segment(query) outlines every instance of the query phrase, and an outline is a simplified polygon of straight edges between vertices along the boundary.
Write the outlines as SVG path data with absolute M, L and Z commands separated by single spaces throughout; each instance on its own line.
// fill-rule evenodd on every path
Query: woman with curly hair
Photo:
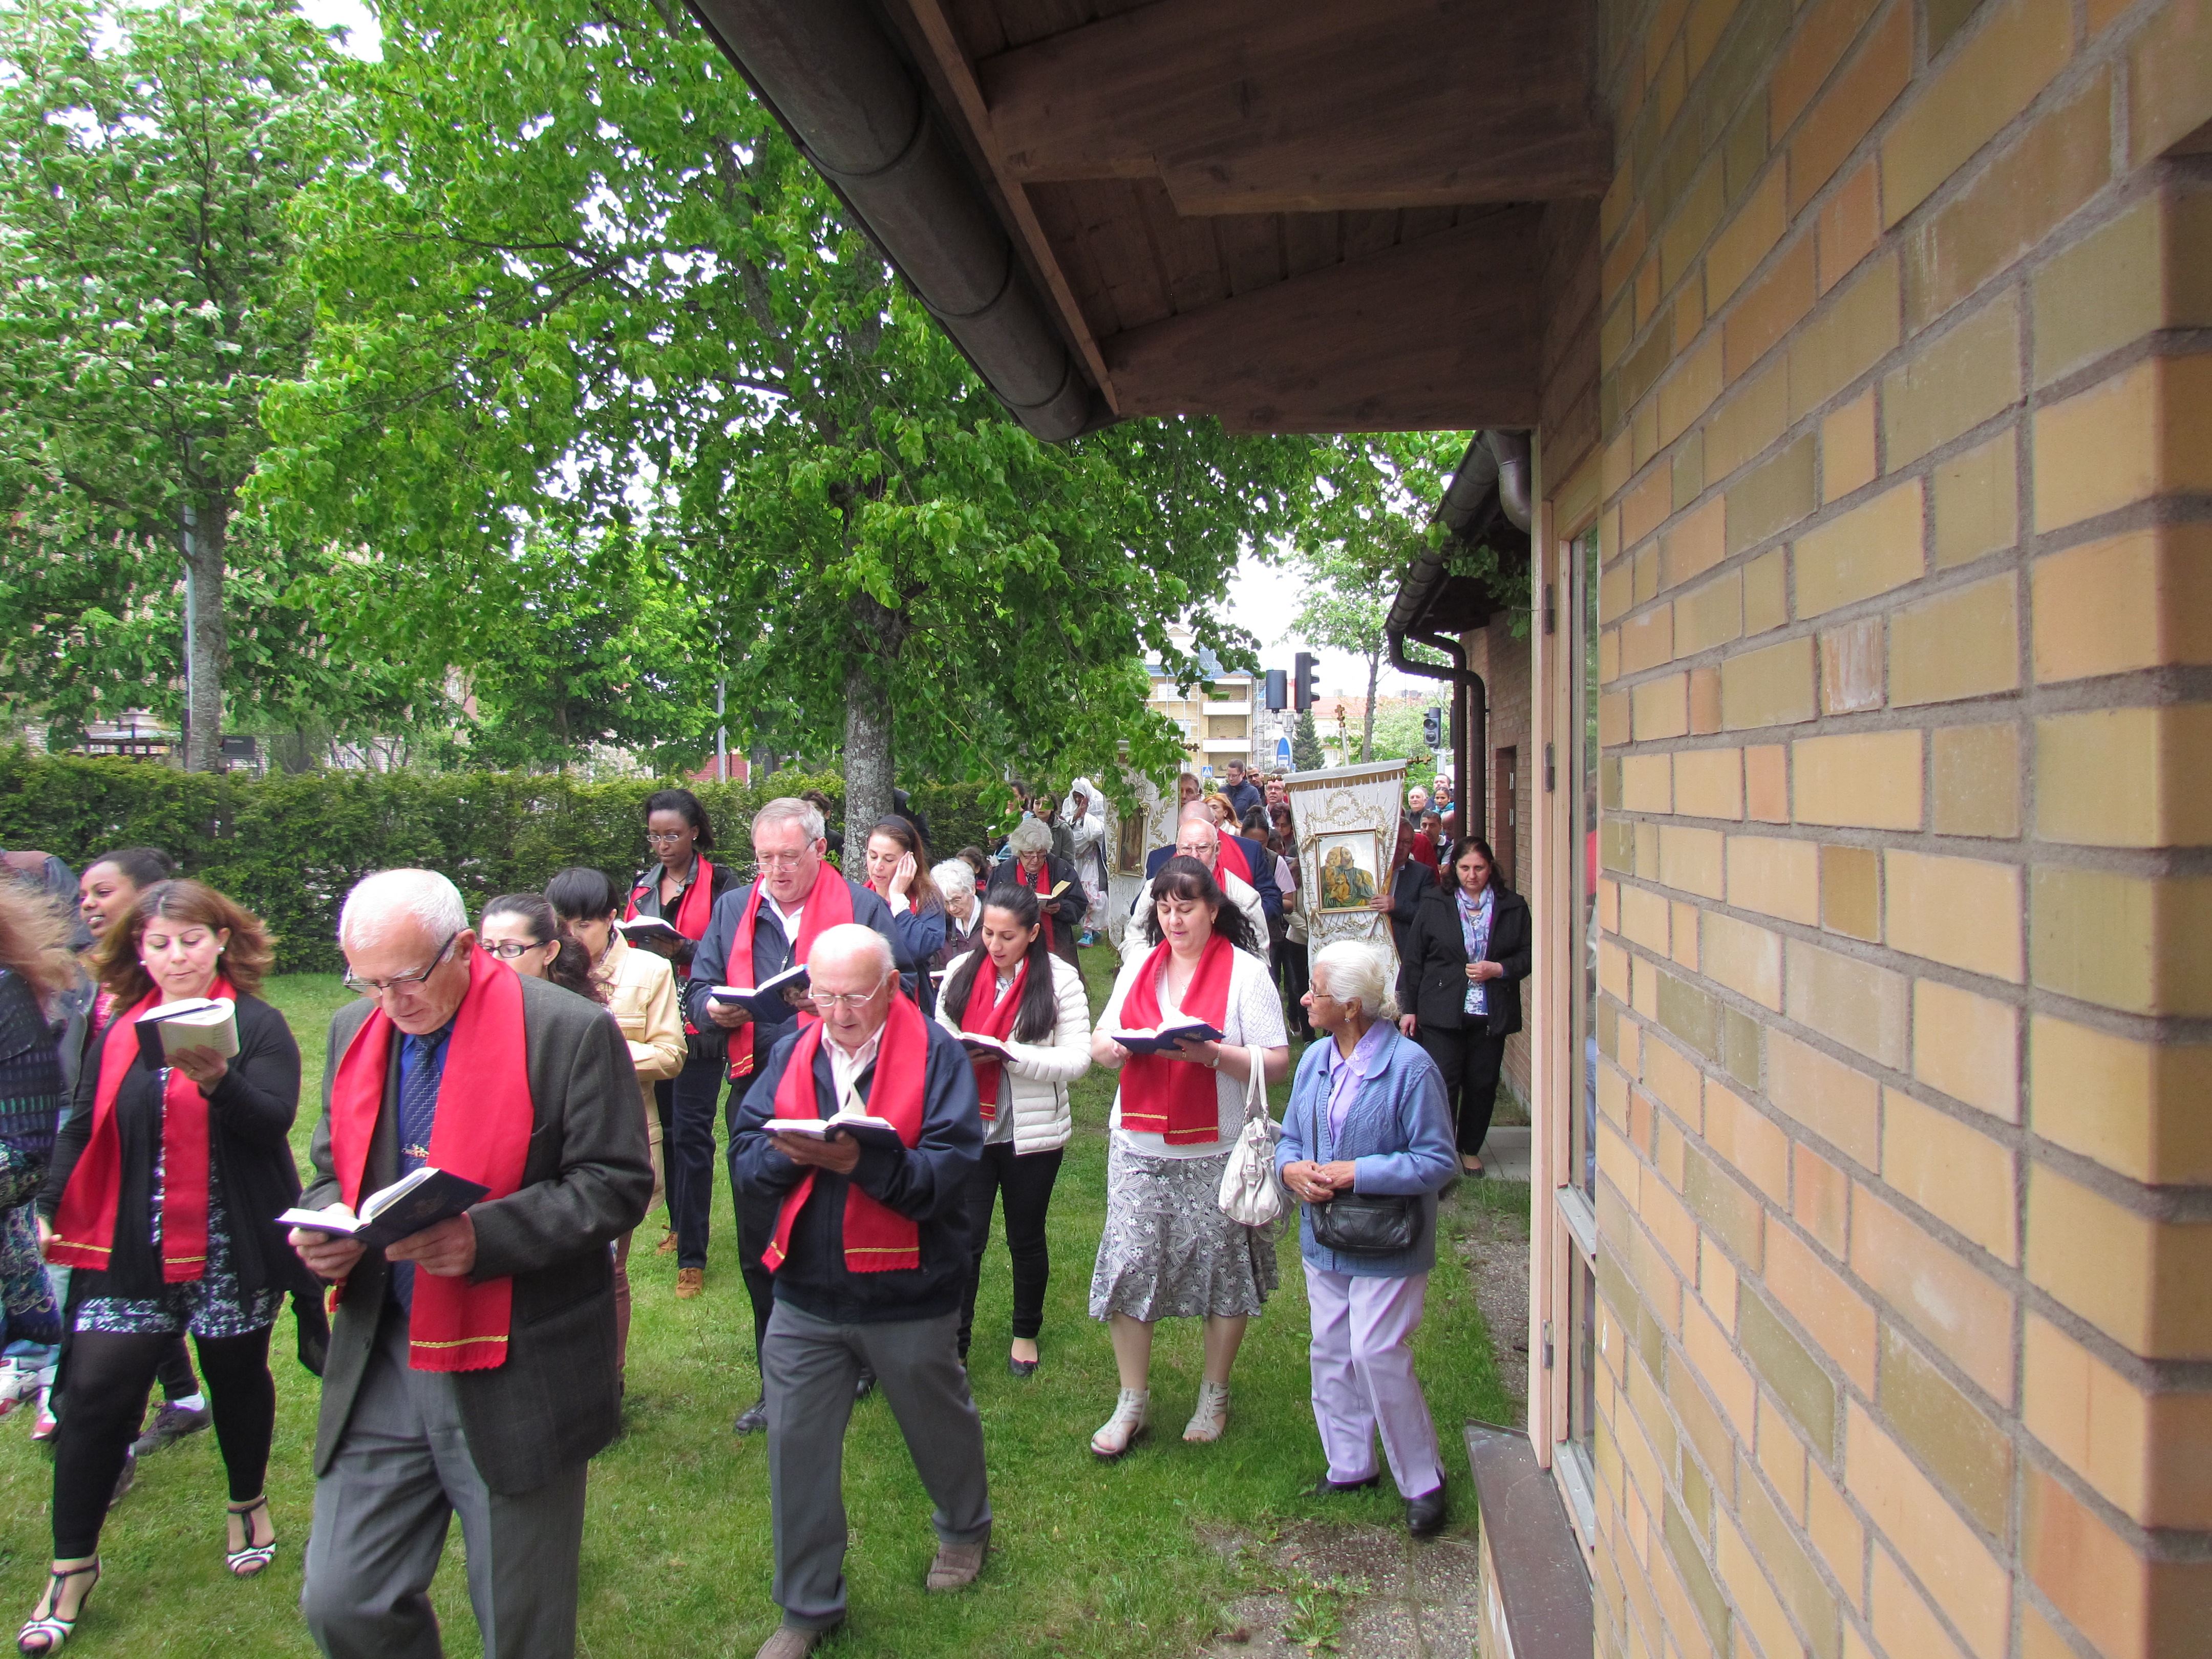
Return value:
M 77 981 L 66 920 L 45 895 L 20 881 L 0 881 L 0 1300 L 4 1300 L 6 1337 L 51 1346 L 59 1340 L 59 1316 L 40 1257 L 31 1206 L 48 1164 L 64 1101 L 63 1074 L 49 1013 L 53 1000 Z
M 17 1642 L 23 1653 L 52 1653 L 67 1640 L 101 1571 L 96 1551 L 103 1522 L 163 1352 L 180 1333 L 193 1336 L 228 1481 L 227 1567 L 240 1578 L 264 1571 L 277 1547 L 264 1484 L 274 1423 L 275 1392 L 267 1362 L 270 1331 L 287 1291 L 311 1284 L 275 1219 L 301 1191 L 289 1142 L 301 1087 L 299 1049 L 281 1013 L 257 995 L 274 954 L 260 920 L 218 891 L 193 880 L 168 880 L 152 885 L 102 939 L 97 966 L 118 1009 L 88 1058 L 37 1201 L 47 1256 L 72 1267 L 63 1378 L 69 1402 L 55 1443 L 54 1553 L 46 1587 Z M 208 997 L 234 1004 L 236 1053 L 193 1047 L 170 1055 L 141 1044 L 137 1019 L 162 1003 Z

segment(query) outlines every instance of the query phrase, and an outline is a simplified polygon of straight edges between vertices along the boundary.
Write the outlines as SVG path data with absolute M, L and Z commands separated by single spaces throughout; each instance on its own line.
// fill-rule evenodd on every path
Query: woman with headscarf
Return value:
M 1089 779 L 1079 776 L 1072 786 L 1064 812 L 1073 846 L 1072 861 L 1088 901 L 1079 945 L 1086 946 L 1096 943 L 1098 931 L 1103 926 L 1109 884 L 1106 860 L 1106 833 L 1102 798 Z

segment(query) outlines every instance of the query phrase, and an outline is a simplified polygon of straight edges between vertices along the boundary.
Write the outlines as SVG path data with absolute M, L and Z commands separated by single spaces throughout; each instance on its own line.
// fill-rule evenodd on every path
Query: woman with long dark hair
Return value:
M 277 1547 L 264 1486 L 276 1409 L 267 1345 L 286 1292 L 311 1284 L 276 1220 L 301 1190 L 288 1139 L 301 1085 L 299 1050 L 281 1013 L 256 995 L 274 953 L 259 919 L 201 883 L 172 879 L 148 889 L 122 923 L 109 928 L 100 951 L 100 979 L 119 1007 L 89 1059 L 37 1200 L 47 1256 L 73 1267 L 63 1378 L 69 1401 L 56 1441 L 53 1516 L 55 1549 L 46 1589 L 18 1638 L 22 1652 L 51 1653 L 65 1642 L 98 1576 L 100 1532 L 162 1352 L 182 1332 L 193 1336 L 229 1484 L 226 1565 L 239 1577 L 264 1571 Z M 237 1052 L 187 1047 L 150 1064 L 136 1020 L 158 1005 L 200 996 L 233 1003 Z
M 1288 1048 L 1281 1006 L 1251 925 L 1195 857 L 1170 858 L 1154 878 L 1144 936 L 1152 949 L 1122 969 L 1092 1039 L 1093 1059 L 1121 1073 L 1111 1115 L 1106 1219 L 1089 1297 L 1091 1316 L 1109 1322 L 1121 1388 L 1114 1413 L 1091 1439 L 1098 1457 L 1119 1458 L 1148 1427 L 1151 1400 L 1148 1378 L 1153 1325 L 1163 1317 L 1199 1317 L 1205 1322 L 1203 1382 L 1184 1440 L 1218 1440 L 1228 1423 L 1230 1375 L 1249 1316 L 1260 1311 L 1278 1282 L 1272 1237 L 1230 1220 L 1218 1206 L 1219 1184 L 1243 1121 L 1250 1066 L 1261 1063 L 1263 1083 L 1279 1080 L 1288 1072 Z M 1122 1031 L 1150 1031 L 1175 1018 L 1203 1019 L 1224 1035 L 1218 1041 L 1184 1040 L 1158 1054 L 1133 1054 L 1116 1039 Z
M 928 979 L 929 963 L 945 941 L 946 905 L 924 860 L 924 847 L 919 832 L 907 817 L 893 815 L 880 819 L 869 834 L 865 850 L 865 884 L 884 900 L 891 913 L 896 961 L 900 973 L 915 975 L 919 1005 L 926 1016 L 934 1010 L 934 994 Z
M 1445 883 L 1424 885 L 1410 922 L 1402 929 L 1397 998 L 1402 1035 L 1417 1038 L 1437 1066 L 1454 1114 L 1462 1170 L 1472 1176 L 1485 1174 L 1480 1154 L 1491 1122 L 1506 1040 L 1522 1027 L 1520 982 L 1531 970 L 1531 927 L 1528 905 L 1499 878 L 1490 844 L 1477 836 L 1455 842 Z
M 937 1011 L 938 1021 L 968 1042 L 985 1130 L 983 1155 L 969 1175 L 964 1197 L 972 1235 L 972 1261 L 957 1340 L 963 1361 L 969 1352 L 975 1300 L 994 1205 L 1003 1194 L 1013 1297 L 1009 1370 L 1018 1377 L 1035 1373 L 1049 1266 L 1046 1224 L 1049 1200 L 1073 1127 L 1068 1088 L 1091 1065 L 1087 1000 L 1080 973 L 1046 948 L 1037 896 L 1026 889 L 1002 884 L 984 902 L 976 931 L 981 944 L 957 960 L 947 974 Z
M 487 902 L 480 916 L 477 946 L 526 976 L 541 978 L 594 1001 L 605 1002 L 605 991 L 594 978 L 587 953 L 542 894 L 528 892 L 500 896 Z
M 667 1225 L 655 1253 L 678 1255 L 678 1295 L 687 1299 L 701 1291 L 708 1249 L 717 1103 L 726 1075 L 727 1042 L 719 1027 L 696 1028 L 686 1021 L 686 1064 L 673 1079 L 656 1081 L 653 1089 L 662 1140 Z M 696 941 L 704 937 L 715 903 L 726 890 L 743 884 L 734 869 L 706 856 L 717 844 L 710 817 L 693 791 L 679 787 L 655 790 L 645 802 L 646 840 L 653 860 L 634 882 L 623 910 L 623 921 L 658 917 L 675 929 L 682 941 L 659 953 L 666 956 L 679 991 L 689 975 Z

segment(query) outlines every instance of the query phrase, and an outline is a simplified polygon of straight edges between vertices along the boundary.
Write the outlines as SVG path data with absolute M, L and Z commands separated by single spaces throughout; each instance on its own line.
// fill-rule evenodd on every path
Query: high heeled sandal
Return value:
M 1094 1455 L 1105 1461 L 1115 1461 L 1126 1454 L 1148 1431 L 1150 1391 L 1121 1389 L 1113 1415 L 1092 1437 L 1089 1446 Z
M 21 1654 L 40 1656 L 55 1653 L 66 1643 L 100 1577 L 101 1565 L 97 1559 L 88 1564 L 68 1569 L 50 1569 L 48 1589 L 45 1600 L 49 1611 L 46 1616 L 33 1618 L 21 1627 L 17 1638 L 17 1648 Z M 76 1614 L 67 1620 L 56 1616 L 53 1610 L 58 1607 L 62 1589 L 68 1580 L 88 1572 L 93 1574 L 93 1582 L 79 1598 Z
M 1225 1431 L 1229 1414 L 1230 1389 L 1225 1383 L 1202 1381 L 1197 1404 L 1182 1437 L 1188 1443 L 1206 1443 L 1218 1440 Z
M 237 1551 L 226 1550 L 226 1565 L 234 1576 L 242 1578 L 256 1576 L 271 1564 L 276 1552 L 276 1541 L 274 1537 L 265 1545 L 252 1545 L 253 1528 L 251 1516 L 268 1509 L 268 1497 L 264 1494 L 246 1504 L 226 1504 L 226 1514 L 240 1517 L 247 1545 Z

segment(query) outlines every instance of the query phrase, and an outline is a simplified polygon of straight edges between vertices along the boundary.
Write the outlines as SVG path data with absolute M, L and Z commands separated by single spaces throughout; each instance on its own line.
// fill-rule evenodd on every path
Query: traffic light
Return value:
M 1292 708 L 1299 713 L 1313 709 L 1318 700 L 1316 659 L 1311 653 L 1300 652 L 1295 654 L 1292 688 Z
M 1288 677 L 1284 670 L 1270 670 L 1266 672 L 1264 685 L 1264 708 L 1269 711 L 1281 711 L 1286 708 L 1288 700 Z
M 1432 706 L 1425 712 L 1423 728 L 1424 742 L 1433 750 L 1442 744 L 1442 710 Z

